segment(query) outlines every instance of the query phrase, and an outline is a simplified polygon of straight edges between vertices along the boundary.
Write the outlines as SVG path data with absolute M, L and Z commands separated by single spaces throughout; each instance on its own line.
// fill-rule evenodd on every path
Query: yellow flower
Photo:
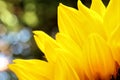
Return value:
M 24 60 L 20 59 L 14 60 L 14 64 L 10 64 L 9 67 L 14 73 L 18 76 L 19 80 L 100 80 L 110 80 L 112 76 L 115 76 L 117 68 L 116 64 L 120 66 L 120 13 L 120 0 L 110 0 L 110 1 L 107 7 L 105 7 L 101 0 L 92 0 L 92 3 L 90 8 L 85 7 L 82 3 L 78 0 L 78 10 L 70 7 L 68 7 L 60 3 L 58 7 L 58 21 L 59 31 L 56 35 L 56 39 L 54 39 L 49 36 L 45 33 L 41 31 L 34 31 L 33 33 L 35 34 L 34 37 L 38 46 L 45 55 L 47 59 L 47 63 L 46 61 L 38 60 Z

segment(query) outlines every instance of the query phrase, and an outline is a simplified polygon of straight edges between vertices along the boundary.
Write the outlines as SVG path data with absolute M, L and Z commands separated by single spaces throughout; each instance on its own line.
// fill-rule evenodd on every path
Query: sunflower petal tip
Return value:
M 60 3 L 59 4 L 58 8 L 66 6 L 64 4 Z
M 81 0 L 78 0 L 77 3 L 78 5 L 82 4 Z
M 61 3 L 59 3 L 59 6 L 64 5 Z
M 38 31 L 39 30 L 36 30 L 31 32 L 34 34 L 36 34 Z M 41 31 L 39 31 L 39 32 L 40 32 Z
M 33 35 L 36 35 L 45 33 L 45 32 L 38 30 L 34 30 L 36 31 L 32 31 Z

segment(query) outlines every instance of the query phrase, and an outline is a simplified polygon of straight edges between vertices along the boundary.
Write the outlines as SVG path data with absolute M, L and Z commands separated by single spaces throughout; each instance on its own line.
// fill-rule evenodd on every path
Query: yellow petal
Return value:
M 52 38 L 48 35 L 42 31 L 33 31 L 34 35 L 34 38 L 37 44 L 37 45 L 41 50 L 42 51 L 44 52 L 45 50 L 45 44 L 46 42 L 50 42 L 54 47 L 57 47 L 57 45 L 54 39 Z M 49 45 L 48 44 L 48 46 L 49 46 Z
M 17 77 L 18 75 L 19 80 L 39 80 L 37 79 L 46 80 L 51 80 L 53 78 L 53 74 L 50 73 L 53 73 L 53 66 L 52 66 L 48 63 L 44 61 L 38 60 L 26 60 L 18 59 L 13 61 L 16 62 L 14 64 L 10 64 L 9 67 L 9 69 L 16 73 Z M 40 67 L 35 67 L 38 66 Z
M 81 26 L 84 26 L 85 30 L 86 31 L 90 33 L 88 34 L 92 33 L 96 33 L 100 34 L 105 40 L 107 37 L 106 32 L 105 32 L 103 24 L 103 20 L 101 16 L 96 12 L 91 9 L 90 9 L 83 5 L 81 1 L 79 0 L 78 1 L 78 9 L 80 14 L 78 15 L 83 16 L 84 15 L 85 16 L 84 19 L 85 17 L 87 21 L 83 21 L 87 23 Z
M 86 69 L 87 74 L 89 74 L 88 71 L 87 67 L 88 68 L 87 66 L 89 65 L 86 65 L 85 59 L 83 55 L 82 50 L 79 46 L 79 45 L 74 42 L 70 37 L 64 34 L 60 33 L 59 32 L 56 36 L 56 42 L 60 44 L 61 49 L 55 51 L 59 54 L 61 54 L 65 56 L 66 59 L 67 57 L 67 60 L 76 71 L 78 73 L 81 80 L 87 80 L 87 76 L 85 72 Z
M 66 35 L 61 33 L 57 33 L 56 36 L 56 41 L 61 47 L 61 48 L 66 50 L 72 54 L 73 55 L 77 57 L 82 58 L 82 55 L 80 46 L 77 44 L 75 42 L 72 38 Z M 72 45 L 72 46 L 71 47 L 71 45 Z
M 110 36 L 109 39 L 109 41 L 108 41 L 110 45 L 115 46 L 120 46 L 120 25 L 118 25 L 113 31 Z
M 65 57 L 66 56 L 60 55 L 59 55 L 55 68 L 55 79 L 53 80 L 80 80 L 80 77 L 79 79 L 78 75 L 74 69 L 74 67 L 72 67 L 70 63 L 69 63 Z
M 105 31 L 104 31 L 101 17 L 96 13 L 87 9 L 84 10 L 85 7 L 82 5 L 80 5 L 80 9 L 81 7 L 83 11 L 81 13 L 80 11 L 82 10 L 79 11 L 70 7 L 65 6 L 61 4 L 58 7 L 58 21 L 59 31 L 70 36 L 75 42 L 81 46 L 82 46 L 82 45 L 86 39 L 86 36 L 87 38 L 88 34 L 93 33 L 97 33 L 101 34 L 104 38 L 106 38 Z M 78 4 L 80 3 L 79 1 Z
M 106 13 L 104 17 L 104 22 L 106 30 L 108 33 L 109 34 L 111 34 L 113 30 L 117 27 L 118 24 L 120 24 L 120 0 L 110 0 L 109 4 L 107 8 Z
M 108 42 L 111 47 L 111 48 L 113 52 L 113 54 L 115 61 L 117 61 L 120 66 L 120 24 L 119 26 L 115 28 L 115 29 L 112 33 L 111 37 L 110 37 Z
M 106 8 L 105 7 L 102 1 L 103 0 L 92 0 L 91 8 L 89 8 L 95 11 L 101 16 L 103 17 L 105 13 Z
M 68 35 L 72 38 L 73 38 L 75 42 L 81 46 L 83 42 L 85 37 L 85 33 L 84 30 L 83 30 L 81 25 L 79 24 L 82 22 L 83 22 L 81 17 L 81 20 L 79 14 L 77 10 L 70 7 L 68 7 L 62 4 L 59 4 L 58 9 L 58 22 L 59 30 L 60 32 Z
M 102 18 L 99 14 L 92 10 L 87 7 L 83 4 L 82 3 L 80 0 L 78 0 L 77 6 L 78 4 L 78 10 L 81 14 L 79 15 L 84 14 L 89 21 L 90 19 L 90 23 L 91 22 L 97 20 L 98 22 L 102 22 Z M 93 21 L 91 21 L 91 20 L 92 20 Z
M 96 80 L 97 78 L 104 79 L 105 77 L 105 80 L 107 79 L 108 80 L 113 73 L 114 73 L 115 69 L 115 63 L 113 59 L 112 52 L 110 48 L 103 39 L 103 38 L 96 34 L 91 34 L 88 39 L 84 48 L 84 53 L 87 58 L 86 58 L 88 61 L 88 66 L 90 67 L 91 71 L 91 72 L 95 78 Z
M 32 79 L 32 77 L 29 73 L 25 72 L 23 72 L 23 70 L 26 71 L 26 70 L 19 68 L 17 65 L 13 64 L 11 65 L 9 65 L 10 70 L 11 70 L 15 73 L 19 80 L 31 80 L 35 78 L 33 77 Z M 36 78 L 35 80 L 37 80 Z M 26 74 L 27 74 L 27 75 L 26 76 Z M 30 76 L 31 76 L 31 77 L 30 78 Z M 47 79 L 46 78 L 46 80 L 47 80 Z
M 59 47 L 55 40 L 49 36 L 45 33 L 41 31 L 34 31 L 33 33 L 35 34 L 34 37 L 37 44 L 40 49 L 42 50 L 46 57 L 48 61 L 55 61 L 55 55 L 57 55 L 53 52 L 55 48 Z M 51 52 L 50 53 L 50 51 L 51 51 Z
M 55 63 L 57 58 L 57 55 L 59 55 L 56 51 L 57 48 L 60 48 L 58 47 L 54 47 L 53 43 L 52 45 L 51 42 L 46 42 L 45 45 L 45 52 L 44 52 L 48 61 L 48 62 L 52 62 Z
M 117 63 L 118 64 L 120 65 L 120 46 L 111 46 L 111 48 L 113 52 L 111 53 L 113 53 L 113 57 L 114 59 Z

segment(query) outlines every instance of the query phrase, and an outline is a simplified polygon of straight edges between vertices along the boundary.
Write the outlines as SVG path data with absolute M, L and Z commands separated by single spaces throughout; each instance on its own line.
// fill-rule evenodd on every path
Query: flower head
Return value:
M 58 7 L 58 21 L 59 31 L 56 35 L 56 39 L 52 38 L 42 31 L 34 31 L 33 33 L 35 34 L 34 37 L 38 46 L 45 55 L 47 59 L 48 62 L 40 60 L 22 60 L 20 59 L 14 60 L 15 64 L 10 64 L 9 67 L 13 72 L 15 72 L 19 79 L 20 80 L 96 80 L 100 79 L 105 80 L 110 80 L 111 76 L 115 76 L 117 68 L 116 69 L 116 64 L 120 65 L 120 40 L 119 35 L 120 37 L 120 1 L 118 0 L 110 0 L 110 1 L 107 7 L 105 7 L 101 0 L 92 0 L 92 3 L 90 8 L 88 8 L 81 3 L 82 2 L 78 0 L 78 9 L 75 9 L 64 5 L 60 3 Z

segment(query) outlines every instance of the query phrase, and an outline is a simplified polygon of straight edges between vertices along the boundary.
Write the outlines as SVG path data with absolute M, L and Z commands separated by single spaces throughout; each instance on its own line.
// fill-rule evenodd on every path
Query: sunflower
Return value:
M 11 70 L 18 76 L 19 80 L 109 80 L 113 78 L 113 77 L 116 78 L 118 67 L 119 69 L 120 61 L 120 0 L 110 0 L 110 1 L 107 7 L 105 7 L 102 1 L 103 0 L 92 0 L 91 6 L 92 7 L 88 8 L 85 6 L 78 0 L 78 9 L 75 9 L 71 7 L 66 6 L 61 3 L 59 4 L 58 9 L 58 25 L 59 31 L 56 35 L 56 36 L 55 40 L 42 31 L 33 31 L 35 40 L 37 44 L 41 51 L 45 54 L 47 61 L 39 60 L 35 59 L 27 60 L 18 59 L 12 61 L 15 63 L 9 65 L 10 70 Z

